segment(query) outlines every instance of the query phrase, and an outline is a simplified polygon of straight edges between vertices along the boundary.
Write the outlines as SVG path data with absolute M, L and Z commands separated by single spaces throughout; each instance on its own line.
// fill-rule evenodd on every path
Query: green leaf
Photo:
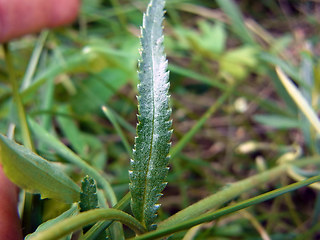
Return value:
M 81 189 L 82 191 L 80 194 L 80 211 L 82 212 L 98 208 L 98 199 L 96 189 L 96 185 L 94 179 L 88 176 L 86 176 L 82 181 L 82 185 Z
M 9 179 L 20 187 L 29 192 L 36 193 L 40 193 L 42 198 L 51 198 L 63 201 L 69 203 L 75 202 L 79 200 L 80 187 L 70 179 L 61 169 L 37 155 L 25 147 L 16 143 L 2 135 L 0 135 L 0 161 L 3 167 L 5 173 Z
M 98 200 L 96 184 L 93 178 L 92 178 L 87 175 L 82 181 L 82 185 L 81 189 L 82 191 L 80 194 L 80 202 L 79 204 L 80 208 L 80 212 L 84 212 L 90 210 L 98 208 Z M 83 232 L 86 233 L 92 226 L 93 225 L 88 225 L 83 228 Z M 105 232 L 101 232 L 105 240 Z
M 269 75 L 274 87 L 278 95 L 285 103 L 287 107 L 284 108 L 290 113 L 290 116 L 296 116 L 298 113 L 297 107 L 296 105 L 286 90 L 277 76 L 275 71 L 273 70 L 275 69 L 268 69 L 266 73 L 268 75 Z
M 168 81 L 167 62 L 164 52 L 163 45 L 163 37 L 162 24 L 164 11 L 163 11 L 165 0 L 151 0 L 146 13 L 143 19 L 142 36 L 141 40 L 142 48 L 139 75 L 140 82 L 138 85 L 139 97 L 138 95 L 139 109 L 137 132 L 137 136 L 135 140 L 135 145 L 131 162 L 131 169 L 129 172 L 130 182 L 130 189 L 132 197 L 131 205 L 134 216 L 145 225 L 149 230 L 156 217 L 156 212 L 160 206 L 157 203 L 162 191 L 166 185 L 164 181 L 168 171 L 167 165 L 169 159 L 168 155 L 170 147 L 171 129 L 172 122 L 170 119 L 171 109 L 169 105 L 169 98 L 168 93 L 169 85 Z
M 320 134 L 320 122 L 315 111 L 312 108 L 306 99 L 302 94 L 300 90 L 292 83 L 288 77 L 282 70 L 278 65 L 276 69 L 278 76 L 285 88 L 286 89 L 301 111 L 306 117 L 309 121 L 312 126 L 314 127 L 318 134 L 319 132 Z
M 252 46 L 243 46 L 238 48 L 227 51 L 221 58 L 219 62 L 221 71 L 231 75 L 236 78 L 241 79 L 245 78 L 249 74 L 250 70 L 257 67 L 258 65 L 258 60 L 256 56 L 258 50 L 256 47 Z
M 131 147 L 128 142 L 122 130 L 119 125 L 117 120 L 116 120 L 115 116 L 112 111 L 111 111 L 105 106 L 103 106 L 102 109 L 104 113 L 109 120 L 111 122 L 117 133 L 120 137 L 127 151 L 130 156 L 131 157 L 132 157 L 131 152 L 132 154 Z
M 225 28 L 223 23 L 219 22 L 217 22 L 212 26 L 209 25 L 208 22 L 204 21 L 200 22 L 199 26 L 204 34 L 206 42 L 206 47 L 211 50 L 215 53 L 220 54 L 225 50 L 227 36 Z M 216 39 L 213 42 L 212 39 Z

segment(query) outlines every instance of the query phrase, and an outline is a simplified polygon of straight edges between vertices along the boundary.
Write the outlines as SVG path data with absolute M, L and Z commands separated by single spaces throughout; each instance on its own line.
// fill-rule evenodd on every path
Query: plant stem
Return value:
M 19 93 L 19 89 L 16 77 L 15 76 L 15 72 L 13 66 L 12 59 L 8 44 L 6 44 L 8 43 L 4 44 L 5 59 L 8 69 L 9 78 L 11 85 L 12 89 L 13 99 L 16 105 L 21 130 L 22 134 L 23 142 L 25 146 L 33 151 L 34 151 L 34 147 L 32 142 L 31 137 L 26 118 L 26 116 L 22 101 Z
M 55 240 L 65 236 L 86 225 L 102 220 L 117 220 L 131 228 L 136 234 L 141 234 L 145 232 L 145 229 L 135 218 L 128 214 L 119 210 L 113 209 L 93 209 L 95 210 L 90 210 L 71 217 L 57 223 L 51 227 L 35 235 L 29 240 Z
M 112 124 L 115 129 L 117 133 L 120 137 L 125 148 L 131 159 L 133 158 L 132 152 L 132 148 L 128 142 L 125 136 L 116 119 L 112 112 L 105 106 L 102 106 L 102 110 L 106 116 Z
M 135 240 L 147 240 L 156 239 L 160 237 L 166 236 L 176 232 L 184 230 L 202 223 L 212 221 L 220 217 L 240 210 L 260 203 L 271 199 L 277 197 L 281 195 L 298 189 L 316 182 L 320 181 L 320 176 L 316 176 L 299 182 L 268 192 L 233 205 L 228 207 L 225 207 L 214 212 L 211 212 L 187 221 L 179 223 L 154 231 L 136 237 Z

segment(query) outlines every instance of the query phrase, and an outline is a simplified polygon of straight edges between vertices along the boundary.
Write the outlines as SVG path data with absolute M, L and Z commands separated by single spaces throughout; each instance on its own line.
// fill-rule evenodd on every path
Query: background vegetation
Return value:
M 235 1 L 236 5 L 230 5 L 225 0 L 167 0 L 165 28 L 165 48 L 169 62 L 173 127 L 173 145 L 168 184 L 161 201 L 160 220 L 232 183 L 277 165 L 281 162 L 309 156 L 317 156 L 320 150 L 317 136 L 281 84 L 274 70 L 277 64 L 297 83 L 303 95 L 317 112 L 319 105 L 320 78 L 319 57 L 320 48 L 318 31 L 320 22 L 319 16 L 320 6 L 318 1 L 273 0 L 257 1 L 246 0 Z M 128 177 L 129 161 L 135 133 L 136 118 L 137 72 L 140 26 L 147 1 L 141 0 L 84 0 L 78 20 L 74 25 L 48 32 L 44 31 L 37 36 L 29 36 L 11 43 L 15 72 L 20 80 L 21 92 L 27 113 L 97 169 L 104 169 L 112 183 L 119 199 L 128 191 Z M 303 188 L 297 191 L 207 224 L 203 224 L 189 232 L 189 239 L 319 239 L 320 196 L 317 189 Z M 6 133 L 11 123 L 18 124 L 17 117 L 12 107 L 11 91 L 2 50 L 0 56 L 0 133 Z M 237 200 L 244 199 L 293 182 L 301 176 L 319 175 L 316 168 L 297 169 L 265 186 L 242 194 Z M 33 226 L 37 226 L 40 222 L 53 217 L 49 209 L 56 208 L 55 215 L 65 210 L 65 206 L 49 200 L 44 202 L 34 211 Z M 35 139 L 37 152 L 52 161 L 63 160 L 61 156 L 54 154 L 48 146 Z M 107 107 L 107 119 L 101 108 L 102 104 Z M 176 240 L 182 237 L 185 233 L 175 235 Z M 70 167 L 70 172 L 76 176 L 76 171 Z M 18 125 L 17 140 L 21 139 Z

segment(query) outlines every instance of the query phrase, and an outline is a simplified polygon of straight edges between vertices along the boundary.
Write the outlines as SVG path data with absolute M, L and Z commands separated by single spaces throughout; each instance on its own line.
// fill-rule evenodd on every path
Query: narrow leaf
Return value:
M 131 157 L 132 157 L 131 154 L 132 154 L 131 147 L 128 142 L 122 130 L 119 125 L 117 120 L 116 120 L 115 116 L 112 111 L 108 110 L 110 109 L 105 106 L 102 106 L 102 110 L 106 116 L 112 124 L 114 127 L 117 133 L 120 137 L 122 141 L 122 142 L 125 147 L 127 151 L 130 156 Z
M 138 85 L 139 94 L 138 99 L 139 104 L 138 108 L 139 112 L 138 118 L 137 133 L 133 155 L 133 160 L 131 160 L 131 169 L 129 172 L 130 182 L 130 189 L 132 197 L 131 205 L 134 215 L 146 228 L 151 229 L 156 216 L 156 212 L 159 207 L 157 203 L 162 191 L 166 185 L 165 178 L 168 172 L 167 164 L 169 159 L 168 155 L 170 147 L 171 129 L 172 122 L 170 120 L 171 109 L 169 103 L 168 89 L 169 89 L 167 66 L 167 61 L 164 53 L 162 24 L 164 12 L 165 0 L 151 0 L 146 13 L 143 19 L 142 35 L 141 42 L 142 47 L 139 75 L 140 82 Z
M 290 81 L 286 74 L 282 71 L 280 67 L 276 67 L 276 71 L 282 83 L 301 111 L 306 117 L 310 122 L 317 132 L 318 133 L 320 133 L 320 122 L 317 116 L 317 115 L 310 105 L 301 93 L 299 89 Z
M 75 202 L 79 200 L 80 187 L 70 179 L 61 169 L 32 152 L 27 148 L 12 141 L 0 134 L 0 161 L 3 167 L 5 173 L 9 179 L 20 187 L 29 192 L 36 193 L 40 193 L 42 198 L 51 198 L 60 200 L 69 203 Z

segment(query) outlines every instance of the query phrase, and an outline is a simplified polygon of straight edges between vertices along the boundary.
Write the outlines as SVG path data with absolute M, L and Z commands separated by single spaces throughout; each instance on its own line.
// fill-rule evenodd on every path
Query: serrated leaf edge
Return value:
M 142 58 L 139 62 L 139 76 L 140 82 L 138 85 L 139 96 L 137 98 L 139 103 L 138 107 L 139 115 L 138 114 L 137 135 L 133 152 L 133 159 L 131 159 L 131 170 L 129 171 L 130 183 L 130 187 L 132 198 L 131 206 L 135 217 L 150 230 L 156 216 L 156 212 L 161 205 L 156 203 L 162 194 L 161 192 L 167 184 L 164 180 L 167 174 L 169 168 L 167 166 L 169 159 L 168 155 L 171 143 L 169 143 L 172 132 L 171 128 L 172 122 L 170 119 L 171 109 L 169 106 L 169 98 L 168 91 L 170 84 L 168 81 L 169 73 L 167 70 L 167 62 L 163 47 L 163 41 L 162 24 L 164 12 L 164 0 L 151 0 L 148 6 L 146 13 L 143 18 L 143 25 L 141 29 L 142 34 L 141 41 L 142 48 L 140 53 Z M 149 125 L 151 121 L 151 130 L 149 148 L 145 150 L 143 146 L 142 149 L 147 152 L 146 171 L 141 171 L 143 162 L 137 163 L 143 154 L 142 152 L 137 152 L 140 148 L 139 144 L 140 138 L 144 140 L 148 140 L 144 130 L 147 129 L 144 125 Z M 152 189 L 148 189 L 153 174 L 160 174 L 160 179 Z M 162 162 L 158 161 L 153 162 L 152 159 L 157 156 L 157 148 L 163 148 L 164 153 L 162 157 Z M 144 111 L 149 108 L 143 109 L 148 100 L 150 100 L 152 116 L 148 120 L 148 111 Z M 147 85 L 151 86 L 150 92 L 151 100 L 147 98 L 149 96 L 144 92 L 149 90 Z M 160 132 L 159 127 L 165 127 L 162 136 L 158 136 Z M 143 187 L 143 192 L 142 197 L 136 194 Z M 150 71 L 152 76 L 149 80 L 145 79 Z M 147 55 L 151 55 L 151 63 L 148 62 Z M 152 11 L 160 11 L 162 14 L 157 15 Z M 157 23 L 160 24 L 160 29 L 155 29 Z M 158 138 L 166 139 L 159 143 Z M 146 95 L 144 100 L 141 96 Z M 156 34 L 160 34 L 157 39 Z M 159 145 L 154 145 L 158 141 Z M 148 28 L 151 23 L 151 29 Z

